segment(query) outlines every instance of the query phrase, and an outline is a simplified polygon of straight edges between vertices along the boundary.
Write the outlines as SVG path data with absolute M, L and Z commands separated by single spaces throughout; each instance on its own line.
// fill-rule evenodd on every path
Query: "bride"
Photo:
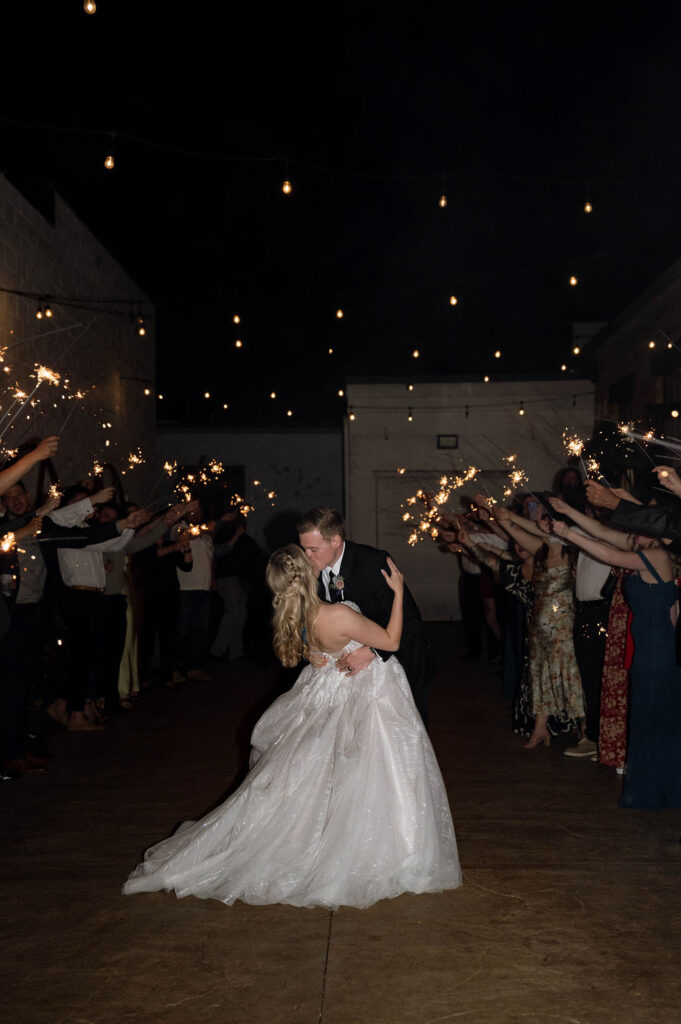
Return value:
M 384 576 L 394 595 L 391 616 L 385 630 L 347 604 L 325 604 L 317 597 L 317 581 L 305 554 L 296 544 L 275 551 L 267 566 L 267 581 L 274 594 L 274 649 L 284 666 L 293 667 L 314 648 L 328 654 L 323 668 L 306 665 L 292 689 L 277 699 L 259 720 L 253 731 L 250 774 L 232 796 L 198 822 L 185 822 L 171 837 L 150 848 L 123 887 L 124 894 L 162 890 L 232 903 L 238 899 L 251 904 L 281 903 L 332 908 L 344 905 L 362 908 L 404 892 L 420 893 L 452 888 L 462 884 L 455 835 L 444 786 L 435 755 L 415 705 L 403 669 L 393 656 L 386 663 L 377 658 L 364 671 L 350 678 L 335 666 L 341 654 L 362 645 L 397 651 L 402 629 L 403 577 L 390 558 Z

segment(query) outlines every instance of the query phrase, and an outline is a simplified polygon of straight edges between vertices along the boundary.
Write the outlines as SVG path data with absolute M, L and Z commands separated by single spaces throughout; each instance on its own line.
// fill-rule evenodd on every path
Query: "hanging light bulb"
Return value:
M 86 13 L 91 15 L 96 12 L 96 3 L 92 0 L 85 0 L 83 6 Z
M 485 375 L 483 379 L 484 382 L 487 383 L 490 381 L 490 377 L 487 375 Z
M 277 392 L 274 391 L 270 392 L 270 399 L 276 399 L 276 393 Z
M 241 348 L 243 347 L 243 343 L 241 339 L 236 339 L 234 344 L 236 348 Z
M 41 306 L 37 308 L 35 315 L 36 319 L 41 320 L 42 320 L 44 315 L 43 308 L 42 306 Z
M 521 417 L 525 415 L 524 405 L 525 404 L 521 401 L 518 413 Z
M 451 306 L 453 306 L 457 305 L 458 301 L 457 297 L 455 295 L 451 295 L 449 299 L 449 302 Z
M 292 193 L 292 189 L 291 180 L 285 179 L 282 185 L 282 192 L 287 195 Z
M 411 392 L 413 392 L 414 388 L 414 385 L 412 384 L 408 384 L 407 386 L 407 390 Z
M 672 342 L 668 342 L 667 347 L 669 349 L 671 349 L 673 346 Z
M 225 411 L 229 409 L 229 407 L 228 403 L 223 403 L 223 410 L 225 410 Z
M 500 350 L 496 350 L 494 353 L 494 358 L 496 359 L 500 359 L 501 357 L 501 352 Z
M 53 314 L 53 312 L 48 302 L 44 307 L 44 316 L 47 318 L 52 318 Z
M 236 313 L 233 317 L 233 323 L 235 324 L 239 324 L 240 322 L 240 316 L 237 314 Z
M 413 416 L 411 408 L 408 409 L 407 421 L 409 422 L 413 422 Z
M 343 389 L 339 389 L 337 393 L 338 395 L 338 397 L 344 397 L 344 395 L 345 393 Z
M 648 344 L 649 349 L 654 349 L 655 347 L 655 342 L 654 340 L 650 340 Z
M 412 358 L 417 359 L 420 357 L 420 353 L 418 349 L 414 349 L 412 353 Z
M 328 350 L 328 354 L 331 355 L 332 355 L 334 351 L 332 347 L 329 347 Z
M 148 387 L 144 389 L 143 394 L 148 397 L 151 393 L 151 391 Z
M 573 276 L 570 277 L 569 282 L 570 286 L 576 286 L 578 282 L 578 281 L 577 277 L 573 275 Z
M 584 206 L 584 212 L 588 214 L 589 213 L 591 213 L 593 209 L 592 204 L 588 201 L 587 200 Z
M 163 394 L 159 393 L 157 396 L 158 400 L 163 400 L 164 398 Z
M 203 396 L 205 400 L 206 399 L 210 399 L 210 392 L 206 391 Z
M 354 422 L 356 420 L 356 416 L 354 413 L 350 413 L 349 416 L 349 420 Z
M 335 315 L 337 319 L 342 319 L 344 315 L 343 309 L 339 307 L 336 311 Z
M 574 346 L 572 351 L 574 355 L 579 355 L 581 350 L 579 346 Z
M 565 372 L 567 369 L 567 365 L 565 364 L 561 364 L 561 368 L 560 366 L 561 371 Z
M 106 169 L 113 169 L 115 165 L 114 155 L 110 153 L 105 157 L 104 165 Z
M 444 172 L 442 175 L 442 191 L 438 203 L 439 207 L 443 209 L 447 207 L 447 201 L 445 183 L 446 178 Z
M 292 417 L 293 415 L 293 411 L 289 409 L 286 413 L 287 417 Z
M 672 418 L 678 418 L 679 416 L 679 411 L 676 409 L 672 409 L 670 415 L 671 413 Z
M 146 330 L 143 318 L 139 317 L 136 322 L 136 328 L 138 336 L 146 336 Z

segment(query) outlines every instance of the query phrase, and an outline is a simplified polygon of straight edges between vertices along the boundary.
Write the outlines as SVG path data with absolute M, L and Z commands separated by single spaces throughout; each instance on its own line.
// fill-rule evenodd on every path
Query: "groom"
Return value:
M 389 619 L 394 595 L 385 581 L 380 569 L 387 569 L 387 552 L 345 540 L 345 526 L 342 514 L 331 507 L 317 507 L 306 514 L 298 524 L 299 542 L 319 577 L 318 595 L 324 601 L 354 601 L 365 616 L 385 627 Z M 423 636 L 421 615 L 406 585 L 404 591 L 404 621 L 401 643 L 396 655 L 405 671 L 416 705 L 426 725 L 428 717 L 428 686 L 436 671 L 436 664 Z M 366 668 L 375 657 L 390 658 L 390 652 L 376 651 L 372 648 L 362 647 L 343 656 L 338 662 L 338 668 L 354 675 Z

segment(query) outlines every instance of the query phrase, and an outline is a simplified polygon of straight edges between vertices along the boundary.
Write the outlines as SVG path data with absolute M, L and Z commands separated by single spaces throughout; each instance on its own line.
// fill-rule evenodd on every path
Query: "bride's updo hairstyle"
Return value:
M 274 614 L 273 618 L 274 636 L 273 643 L 275 654 L 285 667 L 295 667 L 303 657 L 309 658 L 308 643 L 303 640 L 302 633 L 304 626 L 309 634 L 315 622 L 321 603 L 317 594 L 317 580 L 307 558 L 301 548 L 292 543 L 274 552 L 267 565 L 266 580 L 274 595 L 273 600 Z

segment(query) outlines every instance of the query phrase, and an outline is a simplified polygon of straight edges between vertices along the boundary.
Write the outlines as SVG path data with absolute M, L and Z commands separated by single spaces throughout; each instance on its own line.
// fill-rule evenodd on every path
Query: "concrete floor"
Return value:
M 250 728 L 276 687 L 273 670 L 229 667 L 217 682 L 193 684 L 175 693 L 152 691 L 123 720 L 115 719 L 103 735 L 54 734 L 55 762 L 48 774 L 1 786 L 2 842 L 3 975 L 0 1020 L 20 1024 L 113 1024 L 130 1021 L 170 1024 L 405 1024 L 552 1022 L 571 1024 L 677 1024 L 681 1017 L 681 812 L 624 811 L 616 807 L 620 781 L 611 770 L 562 756 L 563 742 L 527 753 L 508 729 L 508 713 L 488 666 L 457 662 L 455 626 L 429 627 L 442 669 L 432 695 L 432 737 L 449 792 L 464 874 L 464 886 L 454 892 L 384 901 L 365 911 L 234 906 L 158 894 L 122 898 L 118 889 L 146 846 L 168 834 L 179 820 L 197 817 L 220 799 L 243 765 Z

